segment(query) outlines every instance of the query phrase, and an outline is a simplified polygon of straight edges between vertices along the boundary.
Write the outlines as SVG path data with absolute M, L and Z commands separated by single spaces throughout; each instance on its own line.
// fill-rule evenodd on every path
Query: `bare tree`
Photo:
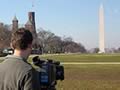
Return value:
M 8 25 L 4 25 L 0 27 L 0 48 L 3 48 L 10 47 L 10 43 L 11 35 L 11 31 L 9 29 Z
M 39 43 L 42 48 L 42 52 L 45 53 L 47 53 L 48 52 L 47 47 L 47 45 L 49 41 L 53 36 L 54 38 L 54 34 L 49 31 L 44 30 L 44 29 L 41 28 L 37 31 L 40 31 L 38 33 L 38 37 Z
M 86 51 L 86 50 L 82 44 L 74 42 L 71 37 L 65 37 L 62 39 L 60 39 L 62 38 L 49 31 L 44 30 L 44 29 L 41 28 L 37 31 L 39 31 L 38 34 L 38 36 L 39 42 L 42 48 L 42 52 L 45 53 L 63 53 L 67 52 L 68 54 L 68 52 L 73 53 L 80 52 L 81 53 L 85 53 Z
M 61 47 L 62 43 L 61 38 L 57 36 L 52 37 L 50 40 L 49 40 L 47 45 L 48 45 L 49 48 L 48 49 L 49 52 L 52 53 L 61 53 L 62 51 L 62 45 Z
M 62 51 L 68 53 L 76 53 L 77 52 L 82 53 L 86 53 L 86 50 L 82 44 L 74 42 L 75 41 L 67 41 L 69 40 L 65 41 L 67 40 L 63 41 L 62 45 L 63 43 L 62 47 L 63 45 Z

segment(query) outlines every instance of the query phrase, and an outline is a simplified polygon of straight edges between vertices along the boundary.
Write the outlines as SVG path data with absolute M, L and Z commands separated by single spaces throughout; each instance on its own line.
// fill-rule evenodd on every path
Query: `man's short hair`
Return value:
M 23 50 L 27 49 L 29 44 L 32 44 L 33 38 L 32 33 L 28 30 L 24 28 L 19 28 L 19 29 L 15 31 L 12 35 L 11 40 L 11 44 L 14 50 L 15 49 Z

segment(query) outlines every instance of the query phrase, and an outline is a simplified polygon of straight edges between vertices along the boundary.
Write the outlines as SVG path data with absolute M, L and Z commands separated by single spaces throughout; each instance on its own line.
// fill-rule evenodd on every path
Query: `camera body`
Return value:
M 64 68 L 60 63 L 59 61 L 55 61 L 50 59 L 44 60 L 42 60 L 38 57 L 40 56 L 37 56 L 33 58 L 33 63 L 37 66 L 38 66 L 43 70 L 39 72 L 39 77 L 41 88 L 43 90 L 56 90 L 55 87 L 56 83 L 57 85 L 57 80 L 64 80 Z

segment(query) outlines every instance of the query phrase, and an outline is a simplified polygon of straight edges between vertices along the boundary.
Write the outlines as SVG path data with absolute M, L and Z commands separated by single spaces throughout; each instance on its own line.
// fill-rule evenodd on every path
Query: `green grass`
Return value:
M 56 60 L 62 62 L 120 62 L 120 54 L 60 54 L 56 55 L 51 54 L 47 55 L 39 55 L 41 59 L 51 59 Z M 33 57 L 33 55 L 31 55 L 29 59 L 29 61 L 30 63 Z M 1 63 L 1 58 L 0 61 Z
M 61 82 L 59 81 L 57 85 L 57 90 L 120 90 L 120 65 L 71 65 L 73 66 L 69 65 L 65 65 L 65 80 Z
M 58 81 L 58 82 L 57 86 L 56 84 L 57 90 L 120 90 L 120 65 L 97 65 L 93 64 L 91 65 L 85 64 L 87 65 L 64 65 L 65 69 L 65 80 L 61 82 L 62 81 Z M 45 59 L 50 58 L 48 59 L 58 60 L 62 62 L 120 62 L 120 54 L 107 54 L 101 55 L 103 54 L 65 54 L 66 55 L 62 54 L 58 55 L 40 55 L 40 58 Z M 32 55 L 29 59 L 29 62 L 31 62 L 33 56 Z
M 57 86 L 57 90 L 120 90 L 120 65 L 64 65 L 65 69 L 65 80 L 61 82 L 59 80 Z M 39 56 L 44 59 L 50 58 L 48 59 L 58 60 L 62 62 L 120 62 L 120 54 L 88 54 L 70 54 L 66 55 L 43 55 Z
M 2 61 L 4 60 L 0 60 L 0 64 Z
M 40 58 L 44 59 L 48 59 L 46 58 L 51 59 L 63 62 L 120 62 L 120 54 L 103 54 L 105 55 L 101 54 L 61 54 L 63 55 L 60 54 L 58 55 L 40 55 Z M 30 60 L 31 62 L 31 57 Z

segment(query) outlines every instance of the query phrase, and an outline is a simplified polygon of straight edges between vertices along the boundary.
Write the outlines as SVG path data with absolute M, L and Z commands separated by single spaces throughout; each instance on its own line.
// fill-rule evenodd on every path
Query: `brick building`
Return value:
M 37 47 L 38 43 L 37 42 L 37 36 L 35 22 L 35 12 L 28 12 L 28 20 L 25 25 L 24 25 L 26 29 L 30 30 L 32 34 L 34 39 L 33 40 L 33 47 Z M 19 25 L 18 20 L 16 17 L 17 16 L 15 16 L 12 21 L 12 32 L 13 32 L 18 29 Z
M 6 28 L 3 28 L 5 27 L 4 23 L 0 22 L 0 31 L 1 29 L 0 33 L 2 34 L 0 37 L 0 49 L 6 48 L 10 47 L 10 41 L 11 33 L 12 33 L 17 30 L 18 30 L 19 27 L 24 27 L 29 30 L 30 30 L 31 34 L 32 32 L 33 38 L 33 48 L 36 49 L 40 48 L 38 41 L 36 30 L 35 19 L 35 12 L 28 12 L 28 21 L 26 21 L 25 25 L 20 26 L 22 25 L 18 23 L 20 22 L 19 21 L 15 15 L 12 21 L 12 25 L 8 25 L 8 28 L 7 29 L 10 29 L 6 31 L 8 32 L 4 31 L 6 32 L 1 32 L 4 30 L 6 30 Z

